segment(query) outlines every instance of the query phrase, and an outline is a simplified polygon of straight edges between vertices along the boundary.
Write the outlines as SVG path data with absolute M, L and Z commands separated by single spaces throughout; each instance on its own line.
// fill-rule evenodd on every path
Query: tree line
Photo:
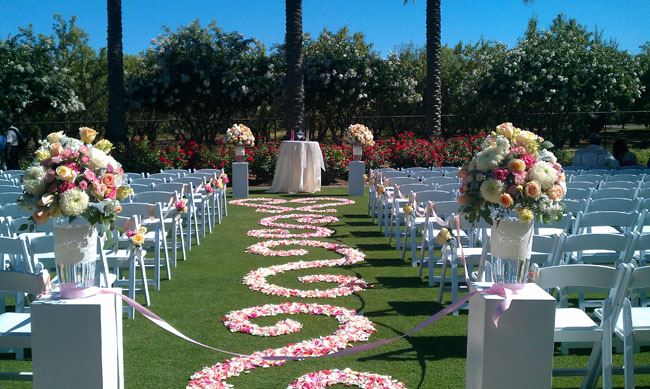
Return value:
M 618 49 L 616 42 L 604 40 L 598 31 L 590 31 L 575 20 L 559 15 L 548 28 L 540 28 L 534 17 L 514 47 L 488 40 L 441 48 L 441 72 L 443 131 L 445 137 L 478 132 L 507 120 L 515 121 L 522 127 L 542 129 L 557 144 L 574 143 L 586 133 L 600 130 L 612 117 L 603 111 L 650 111 L 650 42 L 646 42 L 637 56 Z M 286 67 L 283 43 L 266 48 L 256 39 L 222 29 L 214 21 L 205 27 L 196 22 L 174 29 L 165 28 L 144 53 L 124 56 L 124 69 L 127 124 L 130 135 L 147 135 L 151 140 L 163 134 L 179 139 L 210 143 L 237 119 L 248 118 L 255 134 L 269 139 L 272 121 L 254 119 L 284 118 L 284 91 Z M 382 57 L 360 32 L 352 32 L 346 27 L 335 32 L 324 30 L 316 36 L 304 34 L 302 71 L 305 93 L 305 116 L 312 138 L 338 141 L 344 128 L 361 117 L 423 115 L 426 78 L 426 48 L 406 43 Z M 49 131 L 52 124 L 37 125 L 33 123 L 75 121 L 98 124 L 99 129 L 107 118 L 107 53 L 105 48 L 96 51 L 88 45 L 88 34 L 77 25 L 75 16 L 67 20 L 55 14 L 52 35 L 35 34 L 30 28 L 20 28 L 16 34 L 0 42 L 0 121 L 25 124 L 27 136 L 37 137 Z M 421 136 L 427 133 L 423 121 L 376 121 L 372 129 L 387 136 L 409 131 Z M 648 124 L 648 113 L 614 118 L 620 122 Z

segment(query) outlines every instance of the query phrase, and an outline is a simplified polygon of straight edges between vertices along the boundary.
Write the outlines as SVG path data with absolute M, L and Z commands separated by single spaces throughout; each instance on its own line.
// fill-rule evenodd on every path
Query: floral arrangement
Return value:
M 137 247 L 141 246 L 144 242 L 145 238 L 145 235 L 147 231 L 147 227 L 142 226 L 137 230 L 127 230 L 125 233 L 126 237 L 131 240 L 132 244 Z
M 365 146 L 370 147 L 374 146 L 373 136 L 371 131 L 365 126 L 361 124 L 351 124 L 346 130 L 344 134 L 344 141 L 351 145 L 360 144 Z
M 103 139 L 93 144 L 97 131 L 83 126 L 79 131 L 79 139 L 66 136 L 62 131 L 50 133 L 47 137 L 39 142 L 40 147 L 35 151 L 33 162 L 22 177 L 24 193 L 18 201 L 18 205 L 21 209 L 34 212 L 29 219 L 38 224 L 43 224 L 51 218 L 68 217 L 71 221 L 78 217 L 84 217 L 91 225 L 100 224 L 103 232 L 109 229 L 121 209 L 119 200 L 123 200 L 133 193 L 123 177 L 124 172 L 120 164 L 110 155 L 113 145 L 107 140 Z
M 516 128 L 510 122 L 499 125 L 484 141 L 479 152 L 474 156 L 469 165 L 461 168 L 458 175 L 463 179 L 458 200 L 461 212 L 472 223 L 482 218 L 489 223 L 501 220 L 512 210 L 516 211 L 520 220 L 525 223 L 537 220 L 545 223 L 561 220 L 565 208 L 561 200 L 566 192 L 565 177 L 563 170 L 553 153 L 548 150 L 554 145 L 534 133 Z
M 443 227 L 438 234 L 436 238 L 437 242 L 441 244 L 442 245 L 449 245 L 453 243 L 453 235 L 449 229 Z
M 233 145 L 237 147 L 250 147 L 254 146 L 255 142 L 255 138 L 250 129 L 246 126 L 242 124 L 235 124 L 227 130 L 226 135 L 226 142 Z

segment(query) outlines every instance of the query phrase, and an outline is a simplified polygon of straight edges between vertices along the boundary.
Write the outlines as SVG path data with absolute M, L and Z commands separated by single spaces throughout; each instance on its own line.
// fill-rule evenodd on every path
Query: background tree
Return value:
M 304 91 L 302 67 L 302 42 L 303 38 L 302 29 L 302 0 L 286 0 L 285 5 L 286 22 L 285 45 L 286 74 L 285 95 L 286 129 L 288 135 L 292 131 L 296 132 L 300 130 L 305 130 L 304 115 Z
M 108 125 L 106 137 L 116 144 L 126 141 L 125 114 L 124 99 L 125 94 L 124 87 L 124 75 L 122 41 L 122 23 L 121 0 L 107 0 L 107 53 L 108 75 Z

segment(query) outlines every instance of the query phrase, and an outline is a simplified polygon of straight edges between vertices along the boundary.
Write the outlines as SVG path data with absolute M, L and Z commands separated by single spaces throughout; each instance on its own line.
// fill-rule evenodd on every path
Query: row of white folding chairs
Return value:
M 0 177 L 1 179 L 10 180 L 14 179 L 16 180 L 20 180 L 20 177 L 24 174 L 24 170 L 3 170 L 5 171 L 0 171 Z
M 639 165 L 631 166 L 627 166 L 621 167 L 617 169 L 611 169 L 600 167 L 577 166 L 573 165 L 562 166 L 566 173 L 579 174 L 584 174 L 582 173 L 591 174 L 613 175 L 622 174 L 644 174 L 649 172 L 649 168 Z
M 592 199 L 615 198 L 625 199 L 646 198 L 650 198 L 650 187 L 646 188 L 632 187 L 634 188 L 612 187 L 602 188 L 598 189 L 567 186 L 567 191 L 564 198 L 571 199 Z

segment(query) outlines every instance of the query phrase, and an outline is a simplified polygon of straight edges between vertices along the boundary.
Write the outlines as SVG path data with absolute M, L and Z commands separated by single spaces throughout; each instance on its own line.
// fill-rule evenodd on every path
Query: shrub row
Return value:
M 394 138 L 377 141 L 375 145 L 364 150 L 364 158 L 368 169 L 390 166 L 399 167 L 426 166 L 460 166 L 468 163 L 472 156 L 479 148 L 484 136 L 457 137 L 444 140 L 434 140 L 416 139 L 411 131 Z M 202 145 L 192 141 L 174 146 L 166 146 L 154 144 L 146 137 L 135 137 L 127 146 L 120 145 L 114 153 L 116 159 L 122 163 L 125 170 L 132 172 L 154 172 L 174 168 L 187 169 L 212 168 L 223 169 L 230 175 L 234 156 L 234 149 L 220 141 L 211 145 Z M 256 183 L 267 183 L 271 181 L 275 172 L 275 165 L 279 148 L 278 143 L 265 143 L 247 149 L 247 158 L 250 173 Z M 320 144 L 326 169 L 323 175 L 323 183 L 327 185 L 336 181 L 347 179 L 348 164 L 352 159 L 352 148 L 346 145 Z

